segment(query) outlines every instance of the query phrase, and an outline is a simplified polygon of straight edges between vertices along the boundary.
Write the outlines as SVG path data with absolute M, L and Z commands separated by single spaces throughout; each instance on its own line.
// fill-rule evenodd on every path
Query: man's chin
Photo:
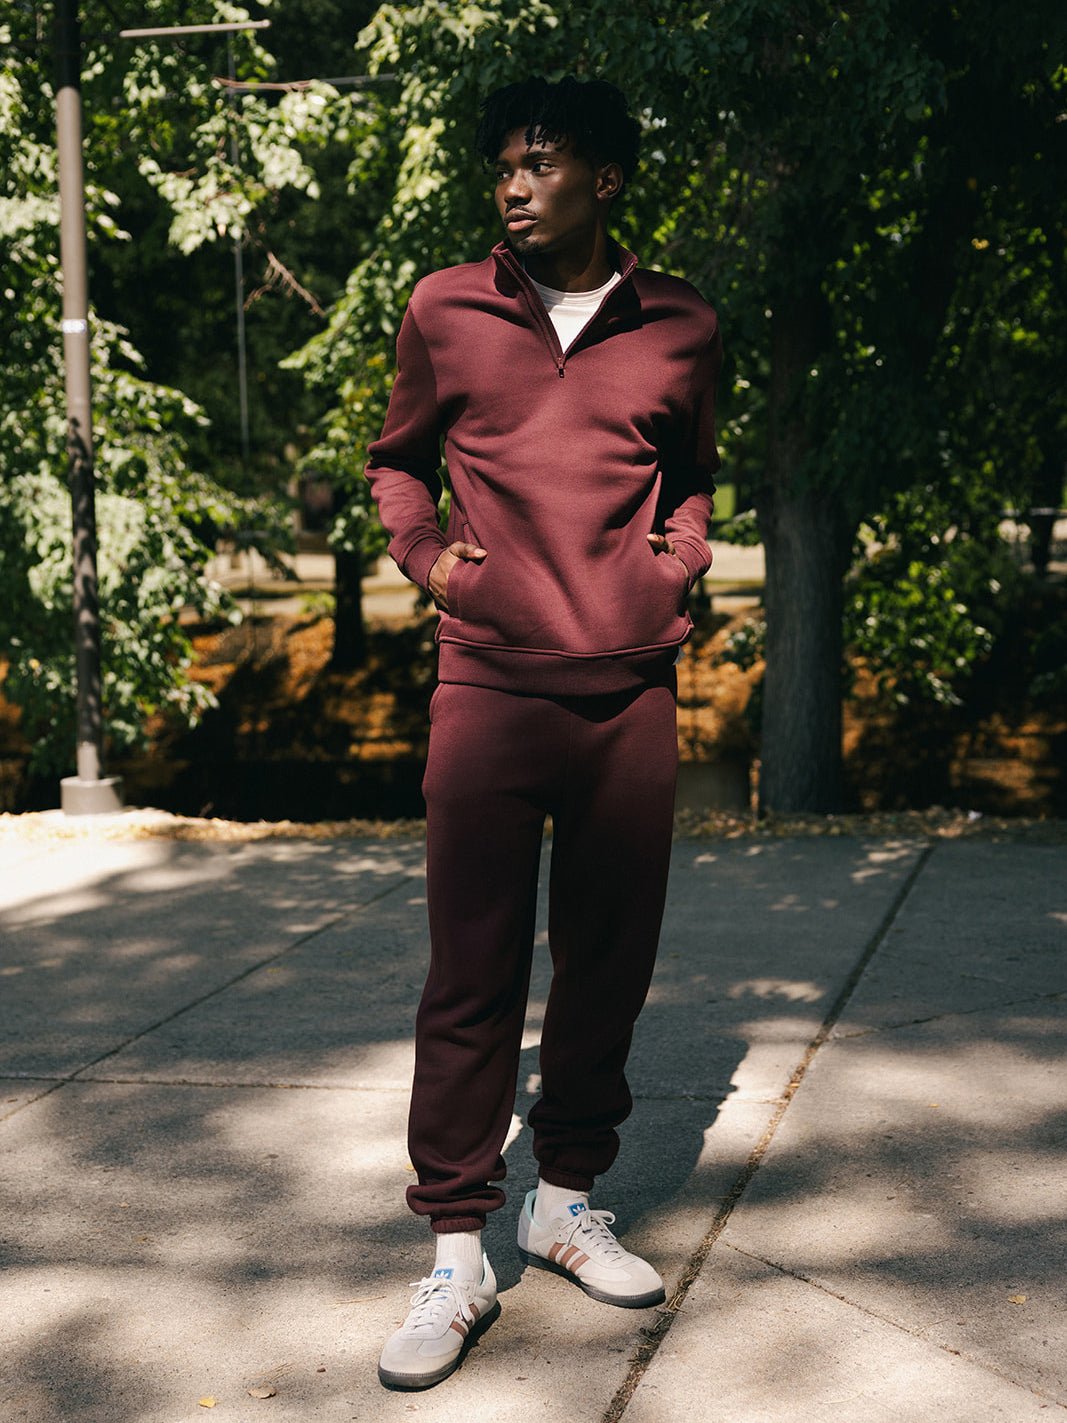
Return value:
M 505 240 L 515 254 L 521 257 L 540 254 L 546 250 L 546 244 L 543 239 L 532 233 L 524 233 L 513 236 L 509 233 Z

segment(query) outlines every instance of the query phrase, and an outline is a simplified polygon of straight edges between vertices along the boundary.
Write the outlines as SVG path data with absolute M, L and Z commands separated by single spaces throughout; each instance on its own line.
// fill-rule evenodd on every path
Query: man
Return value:
M 503 1145 L 512 1114 L 531 959 L 540 848 L 546 814 L 553 821 L 549 934 L 554 974 L 541 1037 L 541 1097 L 529 1116 L 540 1179 L 522 1207 L 518 1236 L 523 1259 L 573 1281 L 596 1301 L 635 1309 L 663 1302 L 664 1284 L 652 1266 L 624 1249 L 609 1230 L 611 1212 L 590 1210 L 589 1191 L 617 1156 L 617 1131 L 633 1105 L 624 1073 L 633 1026 L 646 997 L 656 954 L 669 860 L 677 754 L 674 662 L 691 628 L 685 597 L 712 561 L 706 538 L 718 461 L 714 435 L 714 389 L 722 354 L 715 313 L 688 283 L 644 269 L 607 234 L 608 212 L 636 166 L 639 131 L 620 92 L 605 82 L 533 79 L 494 92 L 483 106 L 476 147 L 495 173 L 495 202 L 507 235 L 485 260 L 437 272 L 417 284 L 399 334 L 397 376 L 382 437 L 371 446 L 367 471 L 398 567 L 431 594 L 439 610 L 439 684 L 433 698 L 425 791 L 431 966 L 418 1014 L 408 1148 L 418 1177 L 407 1198 L 436 1234 L 435 1269 L 417 1288 L 408 1318 L 383 1349 L 378 1376 L 389 1388 L 427 1388 L 453 1372 L 470 1340 L 499 1314 L 494 1275 L 480 1245 L 486 1213 L 503 1205 Z M 448 533 L 438 526 L 440 442 L 443 436 L 451 493 Z

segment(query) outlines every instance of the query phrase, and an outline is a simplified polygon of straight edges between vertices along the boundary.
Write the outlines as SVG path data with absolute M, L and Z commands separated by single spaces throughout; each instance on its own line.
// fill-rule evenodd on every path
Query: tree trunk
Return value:
M 335 553 L 335 630 L 330 665 L 334 671 L 351 671 L 364 665 L 368 653 L 363 615 L 362 592 L 363 560 L 360 552 L 337 549 Z
M 760 811 L 825 812 L 840 809 L 842 774 L 841 731 L 842 585 L 839 530 L 828 497 L 806 492 L 772 498 L 770 512 L 762 520 L 767 569 L 765 602 L 767 615 L 766 666 L 762 698 Z
M 805 389 L 809 371 L 829 342 L 828 309 L 817 288 L 812 295 L 783 304 L 772 316 L 772 361 L 768 395 L 769 436 L 766 475 L 757 497 L 757 511 L 766 554 L 766 667 L 762 697 L 760 812 L 828 812 L 840 808 L 842 785 L 841 709 L 842 585 L 853 534 L 839 494 L 818 488 L 812 479 L 798 480 L 797 474 L 812 445 L 812 411 L 806 406 Z

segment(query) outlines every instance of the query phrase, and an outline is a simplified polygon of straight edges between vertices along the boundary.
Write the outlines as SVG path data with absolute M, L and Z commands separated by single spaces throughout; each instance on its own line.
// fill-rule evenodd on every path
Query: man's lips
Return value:
M 533 215 L 525 212 L 516 211 L 508 214 L 505 218 L 505 224 L 510 231 L 521 231 L 530 227 L 535 223 L 536 219 Z

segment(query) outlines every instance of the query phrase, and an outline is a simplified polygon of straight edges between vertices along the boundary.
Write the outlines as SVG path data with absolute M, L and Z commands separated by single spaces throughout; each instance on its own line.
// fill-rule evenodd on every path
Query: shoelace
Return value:
M 474 1313 L 456 1281 L 448 1277 L 432 1276 L 416 1282 L 410 1282 L 416 1293 L 411 1298 L 411 1311 L 403 1326 L 404 1333 L 413 1333 L 428 1326 L 440 1328 L 443 1322 L 446 1328 L 456 1313 L 469 1325 L 474 1323 Z
M 623 1257 L 627 1253 L 607 1227 L 617 1219 L 613 1212 L 604 1210 L 590 1210 L 583 1213 L 576 1223 L 574 1229 L 567 1238 L 570 1243 L 578 1243 L 578 1237 L 581 1237 L 581 1247 L 585 1253 L 591 1256 L 595 1255 L 602 1260 L 610 1260 Z

